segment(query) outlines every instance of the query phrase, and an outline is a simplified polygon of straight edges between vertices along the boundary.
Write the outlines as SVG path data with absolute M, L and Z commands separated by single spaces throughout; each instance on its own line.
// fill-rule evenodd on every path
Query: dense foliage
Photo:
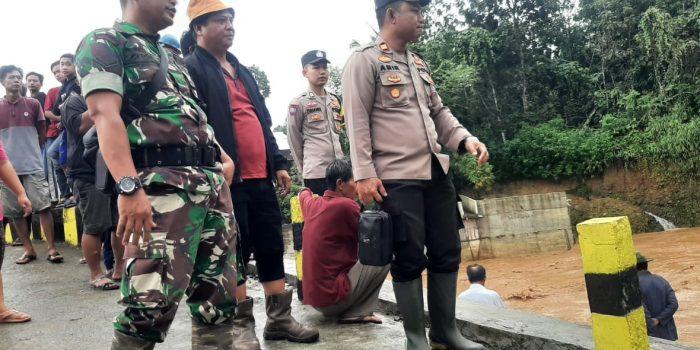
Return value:
M 700 3 L 696 1 L 668 0 L 581 0 L 576 4 L 569 0 L 435 0 L 428 13 L 429 29 L 424 41 L 413 47 L 430 63 L 442 98 L 460 120 L 490 146 L 496 180 L 503 181 L 515 178 L 556 179 L 567 177 L 583 178 L 600 174 L 612 162 L 656 164 L 660 169 L 669 162 L 681 165 L 673 169 L 694 177 L 700 168 L 700 82 L 698 76 L 700 65 Z M 461 181 L 471 186 L 492 182 L 489 170 L 467 176 L 463 169 L 458 168 L 455 175 Z

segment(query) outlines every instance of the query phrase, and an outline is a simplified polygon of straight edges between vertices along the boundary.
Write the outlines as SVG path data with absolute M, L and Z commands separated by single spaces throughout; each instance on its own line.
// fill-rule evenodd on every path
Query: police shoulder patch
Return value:
M 300 106 L 297 104 L 291 104 L 289 107 L 289 115 L 293 117 L 297 116 L 297 115 L 299 112 Z
M 362 45 L 358 47 L 357 46 L 356 52 L 361 52 L 367 50 L 367 49 L 375 47 L 375 45 L 374 43 L 370 43 L 368 44 Z

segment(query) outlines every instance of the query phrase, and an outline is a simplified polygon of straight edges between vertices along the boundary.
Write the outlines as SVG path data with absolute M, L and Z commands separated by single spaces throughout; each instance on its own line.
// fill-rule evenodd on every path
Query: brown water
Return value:
M 503 258 L 483 260 L 478 262 L 487 269 L 487 287 L 496 290 L 510 308 L 533 312 L 581 324 L 591 324 L 579 247 L 575 246 L 571 251 L 560 253 L 550 253 L 521 258 Z M 656 233 L 641 234 L 634 237 L 635 248 L 649 258 L 654 260 L 649 267 L 650 271 L 667 279 L 675 290 L 680 306 L 675 316 L 681 342 L 700 347 L 700 228 Z M 465 274 L 466 262 L 460 270 L 459 293 L 467 289 L 469 284 Z

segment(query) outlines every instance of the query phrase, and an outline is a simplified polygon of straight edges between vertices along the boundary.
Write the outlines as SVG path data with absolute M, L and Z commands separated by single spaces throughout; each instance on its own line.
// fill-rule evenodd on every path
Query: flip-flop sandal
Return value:
M 23 246 L 23 242 L 20 240 L 14 240 L 10 245 L 10 246 L 15 247 Z
M 375 324 L 382 324 L 382 323 L 381 319 L 374 315 L 369 315 L 371 316 L 357 317 L 345 319 L 341 319 L 337 322 L 340 324 L 366 324 L 370 323 Z
M 87 260 L 85 258 L 81 258 L 79 261 L 79 264 L 87 264 Z
M 32 318 L 27 314 L 23 313 L 16 310 L 7 310 L 6 312 L 0 313 L 0 324 L 19 323 L 29 322 Z
M 27 255 L 25 252 L 19 259 L 15 261 L 16 264 L 21 265 L 27 264 L 37 259 L 37 256 L 35 255 Z
M 102 276 L 99 278 L 106 278 L 110 280 L 119 287 L 120 287 L 121 283 L 121 278 L 117 279 L 113 278 L 112 275 L 113 272 L 110 272 L 108 269 L 108 272 L 107 272 Z
M 119 285 L 117 284 L 112 280 L 109 277 L 103 276 L 91 282 L 90 283 L 91 288 L 97 290 L 107 291 L 119 289 Z M 104 283 L 100 285 L 101 284 L 98 283 L 102 281 L 106 281 L 106 283 Z
M 64 259 L 60 253 L 59 252 L 55 252 L 53 253 L 52 253 L 47 256 L 47 260 L 52 263 L 56 264 L 63 263 L 63 259 Z

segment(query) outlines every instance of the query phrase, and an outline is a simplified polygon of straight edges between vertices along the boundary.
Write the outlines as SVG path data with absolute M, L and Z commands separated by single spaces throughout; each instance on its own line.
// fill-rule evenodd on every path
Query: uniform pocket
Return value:
M 408 80 L 402 73 L 388 73 L 380 75 L 381 85 L 380 90 L 382 106 L 386 108 L 395 108 L 407 106 L 409 102 L 408 95 Z
M 322 112 L 313 112 L 315 113 L 310 113 L 305 116 L 305 120 L 306 132 L 309 134 L 320 134 L 328 132 L 328 123 Z
M 122 293 L 123 297 L 120 303 L 125 306 L 135 309 L 157 309 L 167 307 L 167 300 L 164 283 L 165 269 L 166 265 L 164 259 L 131 259 L 127 264 L 125 271 L 124 282 L 127 286 L 122 286 Z

